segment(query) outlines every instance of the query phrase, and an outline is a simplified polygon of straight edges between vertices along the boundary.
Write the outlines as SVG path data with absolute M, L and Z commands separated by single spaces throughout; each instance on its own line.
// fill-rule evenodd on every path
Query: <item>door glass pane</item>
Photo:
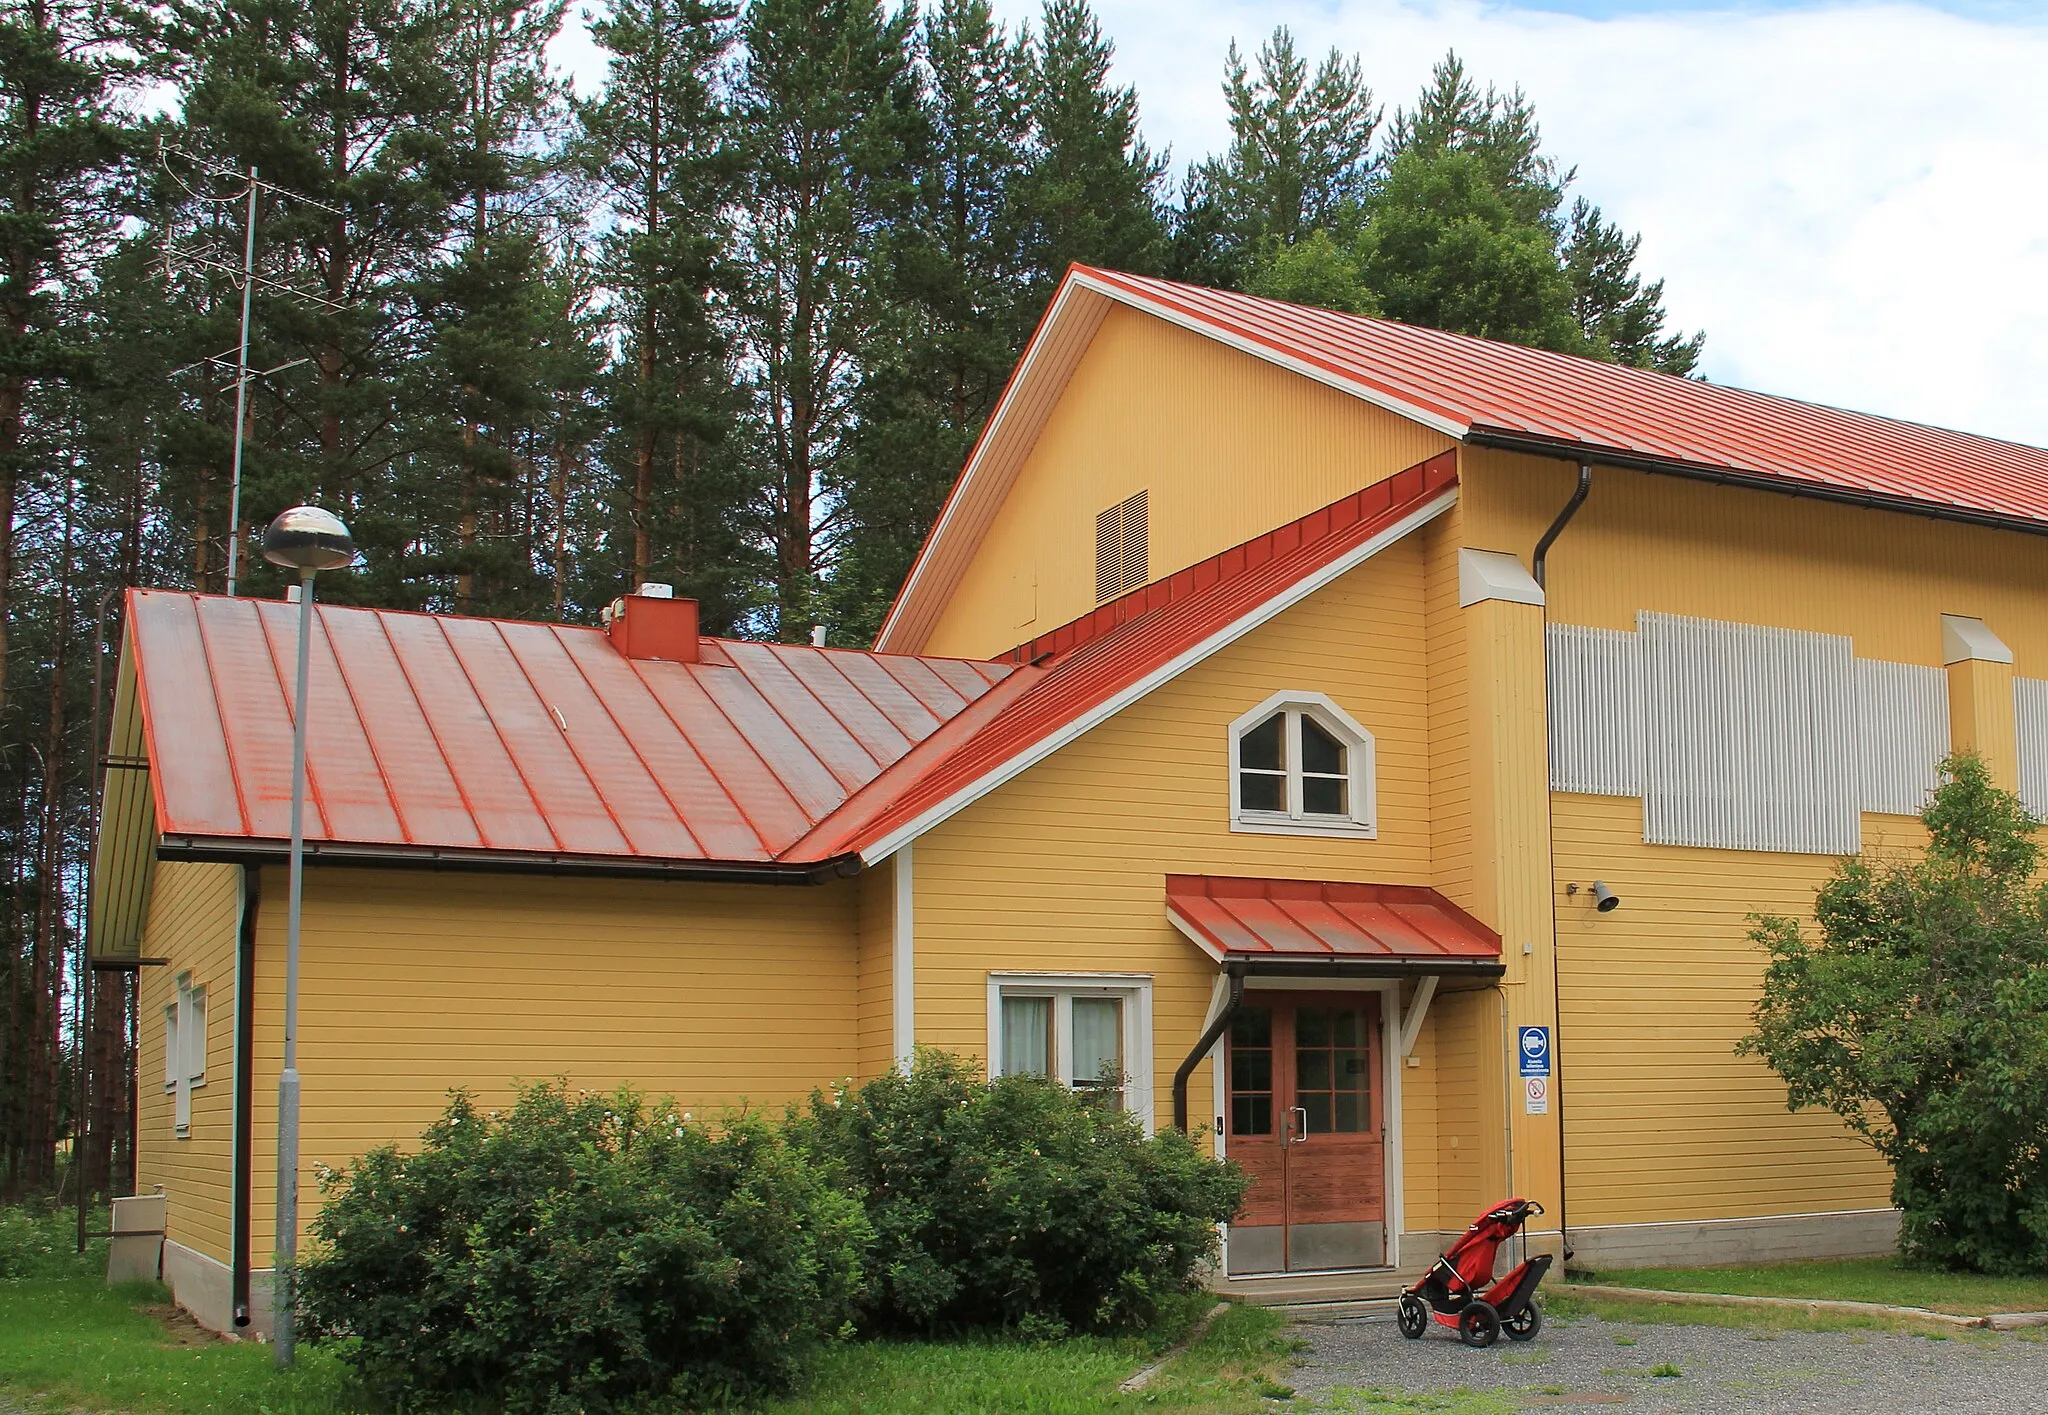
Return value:
M 1360 1007 L 1303 1008 L 1296 1013 L 1296 1101 L 1308 1114 L 1310 1136 L 1329 1133 L 1365 1133 L 1371 1129 L 1370 1074 L 1366 1010 Z
M 1273 1132 L 1273 1099 L 1272 1010 L 1268 1007 L 1242 1006 L 1232 1019 L 1229 1049 L 1231 1092 L 1230 1103 L 1231 1135 L 1247 1137 L 1270 1136 Z
M 1051 1075 L 1051 999 L 1042 997 L 1005 997 L 1002 1001 L 1002 1075 Z
M 1124 1069 L 1122 1050 L 1122 1000 L 1117 998 L 1081 997 L 1072 1001 L 1073 1051 L 1072 1083 L 1078 1087 L 1102 1087 L 1120 1092 Z

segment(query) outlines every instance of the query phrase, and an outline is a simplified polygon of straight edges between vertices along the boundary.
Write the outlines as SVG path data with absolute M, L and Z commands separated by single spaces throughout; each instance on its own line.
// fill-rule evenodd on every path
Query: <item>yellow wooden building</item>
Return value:
M 1953 746 L 1976 747 L 2037 811 L 2048 802 L 2048 455 L 2033 449 L 1460 337 L 1080 268 L 1061 287 L 870 653 L 702 639 L 692 606 L 647 587 L 590 628 L 321 608 L 309 714 L 311 813 L 300 1028 L 305 1174 L 419 1132 L 457 1086 L 497 1103 L 518 1079 L 637 1085 L 697 1109 L 780 1105 L 934 1045 L 1078 1085 L 1108 1085 L 1149 1125 L 1200 1125 L 1258 1181 L 1225 1244 L 1227 1277 L 1419 1265 L 1488 1203 L 1519 1193 L 1545 1206 L 1531 1240 L 1594 1266 L 1884 1252 L 1896 1232 L 1885 1169 L 1828 1115 L 1787 1113 L 1779 1081 L 1736 1055 L 1762 969 L 1745 917 L 1803 911 L 1839 853 L 1914 845 L 1936 762 Z M 267 1325 L 295 615 L 285 605 L 156 591 L 131 598 L 92 905 L 95 959 L 142 969 L 140 1183 L 169 1195 L 165 1271 L 181 1302 L 211 1326 Z

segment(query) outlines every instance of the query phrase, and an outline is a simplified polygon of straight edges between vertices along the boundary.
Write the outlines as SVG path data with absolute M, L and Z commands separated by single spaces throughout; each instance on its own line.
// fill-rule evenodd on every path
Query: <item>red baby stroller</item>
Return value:
M 1532 1297 L 1552 1262 L 1551 1254 L 1539 1254 L 1519 1264 L 1497 1281 L 1491 1280 L 1497 1248 L 1521 1230 L 1530 1217 L 1544 1213 L 1540 1204 L 1515 1197 L 1483 1213 L 1437 1261 L 1419 1284 L 1401 1293 L 1397 1320 L 1402 1336 L 1412 1339 L 1424 1336 L 1433 1311 L 1436 1321 L 1455 1330 L 1466 1346 L 1490 1347 L 1504 1328 L 1511 1340 L 1530 1341 L 1540 1332 L 1543 1318 Z

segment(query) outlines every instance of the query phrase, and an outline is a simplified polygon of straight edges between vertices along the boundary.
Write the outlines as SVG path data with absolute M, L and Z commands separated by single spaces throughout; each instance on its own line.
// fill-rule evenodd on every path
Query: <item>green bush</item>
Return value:
M 0 1206 L 0 1280 L 69 1274 L 80 1264 L 76 1256 L 75 1221 L 73 1214 L 22 1205 Z
M 729 1116 L 714 1130 L 626 1090 L 609 1096 L 570 1092 L 558 1083 L 527 1089 L 507 1114 L 485 1114 L 459 1094 L 414 1155 L 379 1149 L 326 1180 L 327 1200 L 312 1228 L 318 1243 L 298 1276 L 299 1305 L 308 1338 L 354 1337 L 346 1356 L 375 1394 L 396 1404 L 437 1397 L 480 1398 L 514 1412 L 603 1410 L 649 1395 L 697 1404 L 789 1388 L 816 1347 L 846 1324 L 861 1282 L 860 1255 L 870 1236 L 859 1204 L 838 1190 L 773 1127 L 752 1115 Z
M 922 1050 L 908 1074 L 891 1073 L 857 1088 L 817 1096 L 796 1129 L 806 1147 L 839 1167 L 851 1189 L 862 1196 L 875 1234 L 864 1319 L 874 1329 L 917 1332 L 1000 1326 L 1044 1337 L 1070 1330 L 1100 1331 L 1148 1323 L 1163 1297 L 1190 1288 L 1199 1264 L 1215 1252 L 1216 1226 L 1235 1214 L 1248 1182 L 1234 1166 L 1208 1158 L 1194 1140 L 1173 1129 L 1148 1138 L 1133 1117 L 1085 1094 L 1030 1077 L 984 1082 L 970 1062 Z
M 1943 764 L 1943 780 L 1923 817 L 1931 840 L 1918 858 L 1844 860 L 1814 901 L 1818 940 L 1789 918 L 1759 918 L 1751 936 L 1771 955 L 1752 1033 L 1738 1049 L 1761 1058 L 1786 1080 L 1790 1107 L 1828 1107 L 1893 1166 L 1893 1200 L 1903 1211 L 1901 1244 L 1909 1258 L 1999 1274 L 2048 1271 L 2048 896 L 2038 879 L 2038 825 L 2012 793 L 1995 788 L 1981 759 L 1960 753 Z

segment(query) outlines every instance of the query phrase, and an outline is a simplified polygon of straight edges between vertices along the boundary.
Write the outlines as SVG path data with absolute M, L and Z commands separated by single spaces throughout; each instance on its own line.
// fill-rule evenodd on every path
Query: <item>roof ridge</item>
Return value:
M 1452 448 L 1164 577 L 1105 602 L 1093 610 L 993 657 L 995 662 L 1031 664 L 1048 655 L 1061 655 L 1108 634 L 1131 620 L 1248 571 L 1287 551 L 1381 515 L 1392 507 L 1454 483 L 1457 479 L 1456 448 Z

